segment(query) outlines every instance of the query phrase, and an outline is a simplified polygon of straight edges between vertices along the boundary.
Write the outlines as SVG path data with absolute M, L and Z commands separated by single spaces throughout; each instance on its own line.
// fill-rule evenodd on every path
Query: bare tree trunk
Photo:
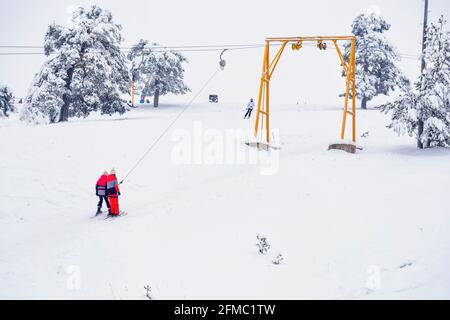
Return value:
M 424 145 L 422 141 L 421 142 L 421 137 L 423 133 L 424 129 L 424 124 L 422 120 L 419 120 L 418 123 L 418 134 L 417 147 L 420 149 L 424 149 Z
M 366 110 L 367 110 L 367 102 L 368 102 L 367 98 L 363 97 L 361 103 L 361 109 Z
M 69 113 L 70 97 L 68 93 L 63 94 L 63 101 L 64 103 L 61 109 L 59 122 L 67 122 L 69 117 Z M 74 68 L 72 67 L 67 71 L 67 75 L 66 84 L 65 86 L 66 90 L 70 91 L 71 83 L 73 78 Z
M 160 94 L 159 89 L 157 89 L 154 95 L 154 108 L 158 108 L 159 106 L 159 100 Z

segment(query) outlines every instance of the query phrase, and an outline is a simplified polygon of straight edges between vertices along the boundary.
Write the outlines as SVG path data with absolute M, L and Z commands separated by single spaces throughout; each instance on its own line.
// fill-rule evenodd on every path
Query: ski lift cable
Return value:
M 150 146 L 143 155 L 129 171 L 124 178 L 119 184 L 123 184 L 129 177 L 139 166 L 147 157 L 150 153 L 177 122 L 193 103 L 204 90 L 214 79 L 222 69 L 222 68 L 217 69 L 204 85 L 201 88 L 188 104 L 186 104 L 178 115 L 174 119 L 169 125 L 158 137 Z
M 232 48 L 247 47 L 260 46 L 264 46 L 264 44 L 258 43 L 254 43 L 252 44 L 228 44 L 206 45 L 191 45 L 169 46 L 155 45 L 151 45 L 145 46 L 151 49 L 191 49 L 198 48 L 196 49 L 207 48 Z M 44 49 L 44 46 L 19 45 L 0 45 L 0 48 L 11 49 Z M 124 46 L 120 49 L 132 49 L 135 47 L 129 46 Z
M 266 45 L 258 42 L 253 44 L 217 44 L 197 45 L 193 45 L 165 46 L 156 44 L 148 45 L 147 47 L 156 51 L 167 51 L 173 49 L 182 49 L 174 51 L 219 51 L 225 49 L 232 50 L 247 49 L 263 47 Z M 32 45 L 0 45 L 0 49 L 44 49 L 44 46 Z M 5 53 L 0 53 L 0 55 L 9 55 L 44 54 L 41 52 L 3 52 Z M 417 54 L 414 54 L 400 53 L 400 57 L 401 56 L 421 57 Z M 130 51 L 133 47 L 128 46 L 120 47 L 121 51 Z M 303 46 L 309 46 L 313 47 L 316 44 L 310 43 L 303 43 Z M 282 44 L 275 44 L 276 47 Z
M 165 52 L 173 50 L 180 52 L 203 52 L 229 50 L 244 50 L 260 48 L 265 46 L 265 44 L 230 44 L 226 45 L 194 45 L 190 46 L 186 45 L 182 46 L 158 46 L 154 45 L 148 47 L 156 52 Z M 0 56 L 8 56 L 41 55 L 45 54 L 42 52 L 0 52 Z M 43 49 L 43 46 L 30 46 L 20 45 L 16 46 L 12 45 L 0 45 L 0 49 Z M 403 58 L 410 59 L 419 59 L 421 55 L 414 54 L 400 53 L 399 56 Z M 130 47 L 120 47 L 121 51 L 126 52 L 130 52 L 132 48 Z M 313 47 L 316 45 L 312 43 L 304 43 L 303 46 Z M 280 46 L 278 45 L 272 45 L 275 46 Z
M 212 52 L 223 51 L 225 47 L 216 48 L 194 49 L 171 50 L 158 49 L 152 50 L 155 52 L 166 52 L 170 51 L 185 52 Z M 20 56 L 33 55 L 45 55 L 45 53 L 43 52 L 0 52 L 0 56 L 15 56 L 22 55 Z M 227 51 L 244 50 L 255 49 L 263 47 L 258 45 L 258 46 L 235 47 L 226 49 Z M 131 51 L 132 50 L 126 49 L 121 49 L 122 52 L 126 53 Z

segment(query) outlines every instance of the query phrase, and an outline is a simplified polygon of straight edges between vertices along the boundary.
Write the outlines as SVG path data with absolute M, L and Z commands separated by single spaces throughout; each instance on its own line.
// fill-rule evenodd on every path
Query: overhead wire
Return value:
M 150 45 L 146 47 L 152 49 L 156 52 L 176 51 L 181 52 L 204 52 L 223 51 L 224 49 L 231 50 L 245 50 L 261 48 L 265 47 L 265 44 L 231 44 L 221 45 L 214 44 L 210 45 L 186 45 L 172 46 Z M 0 45 L 0 49 L 44 49 L 44 46 L 22 45 Z M 38 55 L 44 55 L 44 52 L 0 52 L 0 56 L 15 56 Z M 398 55 L 403 58 L 413 60 L 420 59 L 420 55 L 401 53 Z M 125 47 L 120 47 L 121 51 L 126 52 L 130 52 L 134 47 L 123 46 Z M 304 43 L 303 46 L 313 47 L 317 46 L 313 43 Z M 279 46 L 282 44 L 272 44 L 272 46 Z

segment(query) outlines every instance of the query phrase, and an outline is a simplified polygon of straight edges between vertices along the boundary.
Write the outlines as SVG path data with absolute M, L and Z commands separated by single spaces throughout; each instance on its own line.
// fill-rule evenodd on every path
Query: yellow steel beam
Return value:
M 282 51 L 283 52 L 282 48 L 283 49 L 285 45 L 281 47 L 275 56 L 273 60 L 270 64 L 267 70 L 267 71 L 270 75 L 271 72 L 269 71 L 272 70 L 276 61 L 281 55 Z M 268 43 L 270 47 L 270 43 L 268 41 Z M 271 77 L 267 77 L 268 80 Z
M 266 106 L 265 110 L 266 114 L 266 141 L 268 145 L 270 142 L 270 76 L 267 72 L 269 71 L 267 69 L 266 71 L 266 102 L 265 100 Z M 267 47 L 266 62 L 266 66 L 269 66 L 270 56 L 270 43 L 268 43 Z M 280 51 L 280 54 L 278 58 L 278 60 L 281 55 L 282 51 Z
M 283 52 L 284 52 L 285 48 L 288 43 L 288 41 L 285 41 L 282 46 L 279 50 L 277 54 L 272 63 L 272 69 L 270 72 L 268 79 L 270 81 L 278 63 L 280 59 Z
M 347 71 L 346 80 L 346 86 L 345 103 L 343 119 L 341 137 L 343 141 L 345 138 L 346 126 L 348 110 L 349 99 L 350 91 L 350 85 L 352 73 L 352 71 L 348 72 Z
M 309 41 L 313 42 L 322 40 L 323 41 L 333 41 L 331 40 L 346 41 L 344 40 L 350 41 L 354 39 L 356 37 L 352 36 L 314 36 L 310 37 L 272 37 L 266 38 L 266 41 L 272 42 L 297 41 Z
M 262 109 L 263 105 L 263 99 L 264 91 L 266 84 L 266 74 L 267 70 L 266 61 L 266 55 L 267 57 L 270 49 L 269 44 L 267 42 L 263 61 L 263 67 L 261 80 L 260 84 L 260 88 L 258 102 L 258 106 L 256 118 L 255 133 L 255 138 L 257 138 L 257 136 L 259 129 L 259 123 Z
M 345 74 L 347 74 L 348 70 L 348 66 L 346 61 L 345 60 L 343 55 L 337 43 L 337 40 L 333 40 L 333 42 L 335 46 L 337 52 L 342 64 L 345 71 Z
M 352 134 L 353 142 L 356 143 L 356 111 L 357 113 L 356 106 L 356 98 L 357 100 L 356 94 L 357 96 L 356 89 L 356 74 L 357 70 L 356 61 L 356 39 L 355 37 L 352 41 L 351 57 L 352 73 L 351 71 L 352 77 Z

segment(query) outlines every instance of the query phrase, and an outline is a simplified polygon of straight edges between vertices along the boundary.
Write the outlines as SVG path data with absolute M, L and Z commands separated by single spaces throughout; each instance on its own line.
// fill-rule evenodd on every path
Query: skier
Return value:
M 110 212 L 110 203 L 107 196 L 107 183 L 108 173 L 106 170 L 102 175 L 98 181 L 96 185 L 96 194 L 99 198 L 98 208 L 97 211 L 96 215 L 100 215 L 102 213 L 103 201 L 105 201 L 109 214 Z
M 110 203 L 111 210 L 110 211 L 109 216 L 116 217 L 120 216 L 119 201 L 119 196 L 121 195 L 115 169 L 112 169 L 110 173 L 107 178 L 107 193 Z
M 252 99 L 251 99 L 247 107 L 247 112 L 244 117 L 244 119 L 250 119 L 254 108 L 255 106 L 254 100 Z

